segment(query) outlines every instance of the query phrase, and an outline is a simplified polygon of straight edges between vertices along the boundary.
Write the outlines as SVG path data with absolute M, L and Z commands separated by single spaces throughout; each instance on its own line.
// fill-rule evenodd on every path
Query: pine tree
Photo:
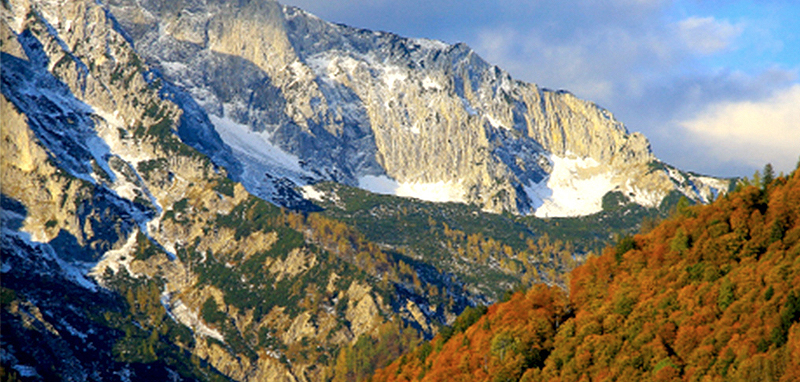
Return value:
M 771 163 L 767 163 L 764 168 L 762 174 L 762 188 L 766 189 L 769 185 L 774 179 L 774 171 L 772 166 Z

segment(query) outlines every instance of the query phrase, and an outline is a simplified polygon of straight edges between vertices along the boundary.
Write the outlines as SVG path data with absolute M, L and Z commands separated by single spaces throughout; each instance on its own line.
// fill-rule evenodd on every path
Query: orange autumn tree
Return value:
M 683 207 L 673 216 L 645 234 L 621 240 L 616 247 L 606 249 L 602 256 L 592 258 L 572 272 L 569 297 L 557 289 L 539 286 L 492 307 L 469 327 L 453 327 L 375 374 L 371 381 L 628 381 L 800 381 L 800 170 L 790 175 L 742 188 L 706 206 Z
M 464 331 L 457 330 L 446 335 L 440 334 L 430 343 L 424 344 L 414 352 L 405 355 L 388 367 L 380 371 L 373 377 L 373 381 L 410 381 L 423 379 L 427 381 L 469 381 L 495 379 L 511 380 L 518 379 L 524 370 L 531 367 L 541 367 L 552 348 L 557 327 L 567 315 L 567 298 L 559 289 L 538 285 L 525 293 L 517 292 L 508 302 L 492 305 L 483 316 L 473 317 L 477 320 Z M 474 315 L 475 310 L 469 310 L 458 319 L 463 320 L 465 316 Z

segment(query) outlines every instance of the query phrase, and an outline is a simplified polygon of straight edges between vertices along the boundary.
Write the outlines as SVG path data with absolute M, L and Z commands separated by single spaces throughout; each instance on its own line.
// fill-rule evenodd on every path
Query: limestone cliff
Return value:
M 567 216 L 596 212 L 605 193 L 617 190 L 636 203 L 653 206 L 675 189 L 695 200 L 706 201 L 727 190 L 727 182 L 693 178 L 691 187 L 678 187 L 682 177 L 671 176 L 653 155 L 644 136 L 630 132 L 606 110 L 563 91 L 552 91 L 512 79 L 508 73 L 487 63 L 464 44 L 449 45 L 436 41 L 403 38 L 389 33 L 374 32 L 328 23 L 303 11 L 267 0 L 256 0 L 233 3 L 222 1 L 156 1 L 108 0 L 108 4 L 147 61 L 187 92 L 219 122 L 215 125 L 246 168 L 242 179 L 248 190 L 274 201 L 266 171 L 301 185 L 319 180 L 332 180 L 376 191 L 426 199 L 475 203 L 490 211 L 508 211 L 524 214 Z M 233 121 L 246 133 L 261 133 L 265 142 L 254 146 L 244 145 L 226 122 Z M 272 144 L 295 157 L 292 164 L 275 160 Z M 575 179 L 566 180 L 552 174 L 560 169 Z M 590 193 L 576 203 L 569 193 Z M 580 166 L 569 166 L 576 160 L 582 161 Z
M 468 300 L 457 295 L 458 302 L 429 299 L 421 287 L 399 297 L 393 292 L 406 284 L 392 273 L 394 261 L 375 250 L 369 256 L 383 256 L 380 271 L 359 266 L 347 256 L 361 248 L 357 240 L 345 251 L 316 239 L 315 227 L 290 228 L 289 214 L 250 195 L 241 184 L 229 180 L 238 176 L 239 163 L 211 126 L 209 117 L 178 89 L 145 64 L 108 10 L 94 1 L 42 1 L 14 0 L 3 3 L 1 28 L 0 164 L 2 192 L 2 275 L 3 371 L 16 370 L 12 375 L 50 380 L 99 380 L 121 375 L 156 380 L 213 380 L 223 377 L 243 381 L 272 380 L 302 381 L 321 380 L 332 374 L 332 361 L 339 350 L 377 335 L 381 327 L 409 328 L 409 337 L 431 336 L 443 321 L 465 307 Z M 437 307 L 439 314 L 418 315 L 417 303 Z
M 313 381 L 348 375 L 347 365 L 359 364 L 402 351 L 423 336 L 429 337 L 468 305 L 492 300 L 487 296 L 520 280 L 519 250 L 427 220 L 460 241 L 473 241 L 469 251 L 437 242 L 437 251 L 454 257 L 458 272 L 469 273 L 474 262 L 509 277 L 480 281 L 495 289 L 467 286 L 451 268 L 427 265 L 421 255 L 388 245 L 386 252 L 346 225 L 315 215 L 291 214 L 252 195 L 295 207 L 304 207 L 294 186 L 327 179 L 416 197 L 427 192 L 440 199 L 475 203 L 490 211 L 565 212 L 560 189 L 582 192 L 594 185 L 602 192 L 587 203 L 597 202 L 606 191 L 618 189 L 637 202 L 653 204 L 675 187 L 698 199 L 712 193 L 699 185 L 714 183 L 655 162 L 643 136 L 629 133 L 604 110 L 569 95 L 514 81 L 506 73 L 484 62 L 465 46 L 410 39 L 330 24 L 296 9 L 268 1 L 177 1 L 10 0 L 2 3 L 0 86 L 0 151 L 2 226 L 2 368 L 33 379 L 95 380 L 121 378 L 203 380 L 215 379 Z M 512 235 L 521 247 L 531 233 L 526 229 Z

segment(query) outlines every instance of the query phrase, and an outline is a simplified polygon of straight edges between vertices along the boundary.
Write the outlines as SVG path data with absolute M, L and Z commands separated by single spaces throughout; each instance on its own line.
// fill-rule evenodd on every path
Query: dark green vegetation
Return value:
M 487 213 L 474 206 L 455 203 L 435 203 L 386 195 L 375 194 L 359 189 L 331 183 L 315 184 L 317 189 L 327 195 L 323 202 L 318 202 L 324 209 L 322 215 L 341 221 L 363 233 L 366 239 L 421 263 L 428 264 L 442 273 L 453 275 L 470 290 L 485 297 L 485 301 L 498 301 L 505 291 L 542 282 L 564 285 L 563 276 L 589 254 L 598 252 L 613 239 L 651 228 L 659 220 L 669 215 L 679 203 L 689 203 L 676 191 L 667 196 L 658 208 L 646 208 L 629 202 L 619 193 L 609 193 L 604 199 L 604 211 L 585 217 L 546 219 Z
M 493 301 L 504 290 L 512 287 L 520 282 L 525 270 L 522 263 L 515 255 L 528 247 L 527 241 L 534 236 L 526 226 L 517 222 L 510 216 L 484 213 L 474 206 L 452 203 L 429 203 L 411 199 L 370 193 L 359 189 L 330 183 L 315 186 L 327 194 L 335 193 L 338 202 L 320 203 L 325 209 L 322 215 L 341 221 L 363 233 L 366 239 L 380 244 L 386 248 L 421 263 L 430 265 L 441 272 L 453 274 L 475 292 Z M 496 262 L 503 262 L 501 266 L 491 266 L 490 259 Z M 513 272 L 503 268 L 514 268 Z

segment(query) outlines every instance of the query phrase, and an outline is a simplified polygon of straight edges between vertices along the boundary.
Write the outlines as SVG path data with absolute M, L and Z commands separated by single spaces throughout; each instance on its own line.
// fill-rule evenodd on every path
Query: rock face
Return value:
M 675 189 L 700 202 L 727 190 L 727 181 L 693 177 L 681 188 L 684 176 L 675 176 L 653 156 L 646 138 L 637 133 L 630 134 L 608 111 L 563 91 L 552 91 L 512 79 L 508 73 L 487 63 L 464 44 L 449 45 L 435 41 L 408 38 L 328 23 L 298 9 L 267 0 L 232 3 L 224 1 L 155 1 L 107 0 L 109 6 L 145 58 L 210 114 L 218 130 L 244 167 L 243 184 L 255 194 L 274 201 L 276 178 L 299 185 L 320 180 L 332 180 L 376 191 L 431 200 L 475 203 L 490 211 L 557 216 L 581 215 L 598 211 L 604 194 L 617 190 L 639 204 L 654 206 Z M 258 145 L 244 144 L 242 135 L 261 140 Z M 586 194 L 591 195 L 572 201 L 571 193 Z M 572 180 L 552 175 L 560 170 Z
M 331 25 L 297 10 L 266 1 L 205 2 L 54 0 L 10 0 L 2 3 L 0 86 L 0 168 L 2 172 L 0 206 L 2 373 L 38 380 L 280 380 L 291 381 L 328 380 L 372 354 L 381 338 L 390 338 L 392 347 L 382 351 L 398 353 L 452 319 L 468 305 L 487 300 L 443 270 L 397 252 L 385 252 L 338 223 L 316 215 L 290 214 L 253 196 L 250 192 L 286 206 L 305 207 L 294 185 L 327 179 L 400 193 L 476 203 L 495 211 L 535 212 L 560 209 L 554 189 L 576 190 L 593 182 L 647 196 L 675 188 L 670 178 L 682 178 L 685 191 L 698 189 L 696 179 L 654 162 L 643 137 L 628 133 L 603 110 L 570 96 L 514 81 L 466 48 Z
M 324 380 L 330 376 L 337 351 L 392 328 L 421 328 L 407 331 L 408 338 L 431 337 L 438 327 L 469 304 L 467 294 L 440 283 L 435 289 L 453 292 L 434 301 L 426 296 L 427 283 L 415 277 L 418 287 L 391 274 L 396 264 L 376 248 L 362 250 L 360 241 L 341 248 L 314 238 L 314 227 L 289 228 L 289 219 L 304 220 L 250 195 L 236 180 L 248 171 L 221 138 L 208 115 L 186 92 L 163 78 L 143 61 L 109 10 L 94 1 L 43 1 L 13 0 L 2 3 L 0 97 L 1 242 L 0 271 L 2 275 L 2 374 L 36 380 L 218 380 L 224 377 L 242 381 L 280 380 L 291 381 Z M 419 315 L 417 304 L 433 308 L 435 313 Z M 393 290 L 401 286 L 406 293 L 399 297 Z M 357 250 L 361 268 L 353 264 Z M 296 192 L 285 186 L 277 191 Z

